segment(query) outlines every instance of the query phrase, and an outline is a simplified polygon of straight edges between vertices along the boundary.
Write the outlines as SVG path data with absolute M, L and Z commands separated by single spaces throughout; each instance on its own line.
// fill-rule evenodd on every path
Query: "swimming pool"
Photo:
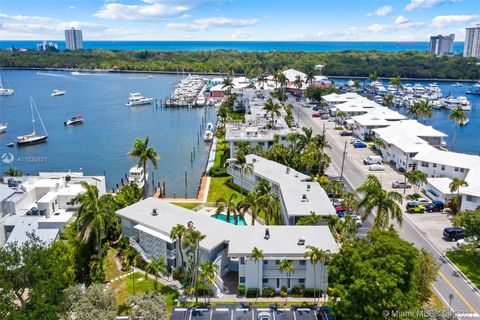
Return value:
M 219 216 L 211 215 L 212 219 L 213 218 L 223 221 L 227 222 L 226 217 L 226 215 L 222 214 L 217 215 Z M 246 226 L 247 224 L 244 218 L 242 217 L 238 217 L 238 221 L 237 225 L 239 225 Z M 231 215 L 228 222 L 231 224 L 235 224 L 235 218 L 232 216 Z

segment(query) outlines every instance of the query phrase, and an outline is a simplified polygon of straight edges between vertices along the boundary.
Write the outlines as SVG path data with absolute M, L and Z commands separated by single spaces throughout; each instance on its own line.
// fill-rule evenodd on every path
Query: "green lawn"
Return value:
M 222 198 L 226 200 L 230 197 L 231 194 L 237 194 L 236 202 L 240 200 L 240 193 L 233 189 L 227 186 L 226 183 L 232 177 L 212 177 L 210 180 L 210 184 L 208 196 L 207 201 L 210 202 L 216 202 L 217 200 Z
M 221 167 L 223 167 L 226 160 L 229 156 L 229 152 L 224 153 L 224 149 L 228 148 L 228 144 L 225 140 L 223 136 L 222 137 L 218 139 L 217 146 L 214 163 L 214 166 Z
M 127 300 L 129 296 L 138 295 L 141 293 L 155 290 L 155 280 L 145 277 L 145 274 L 136 273 L 134 274 L 112 283 L 110 287 L 114 292 L 116 297 L 116 301 L 120 315 L 126 315 L 129 308 L 128 302 Z M 167 313 L 170 313 L 175 303 L 175 299 L 179 296 L 178 292 L 158 282 L 158 291 L 162 293 L 165 297 L 167 306 Z M 133 283 L 133 275 L 135 279 L 135 283 Z
M 475 285 L 480 288 L 480 263 L 479 256 L 473 252 L 469 252 L 461 250 L 456 251 L 447 251 L 446 255 Z
M 186 203 L 178 202 L 172 202 L 170 203 L 181 207 L 182 207 L 186 209 L 192 210 L 193 209 L 201 204 L 200 202 L 184 202 Z
M 108 281 L 117 277 L 118 277 L 123 274 L 118 268 L 114 258 L 117 253 L 117 250 L 111 247 L 107 254 L 107 263 L 106 280 Z

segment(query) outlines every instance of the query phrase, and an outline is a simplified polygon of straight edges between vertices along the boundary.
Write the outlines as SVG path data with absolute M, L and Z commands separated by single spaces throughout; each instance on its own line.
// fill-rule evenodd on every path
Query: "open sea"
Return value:
M 96 74 L 73 76 L 68 72 L 4 71 L 1 76 L 16 92 L 11 96 L 0 96 L 0 123 L 8 122 L 7 132 L 0 135 L 0 155 L 11 152 L 14 156 L 12 166 L 32 175 L 36 174 L 40 171 L 75 171 L 81 168 L 86 175 L 107 175 L 107 187 L 111 190 L 136 162 L 128 157 L 127 152 L 131 149 L 135 138 L 150 137 L 150 145 L 155 148 L 160 155 L 159 167 L 154 176 L 155 183 L 166 181 L 166 195 L 184 197 L 186 189 L 189 197 L 196 196 L 201 176 L 206 166 L 210 145 L 203 142 L 202 118 L 206 122 L 215 122 L 215 111 L 212 107 L 190 109 L 186 108 L 166 109 L 149 105 L 130 108 L 125 106 L 130 92 L 138 92 L 147 97 L 163 99 L 173 90 L 177 77 L 169 75 L 155 75 L 153 79 L 148 79 L 146 74 Z M 15 141 L 17 136 L 31 133 L 32 128 L 29 97 L 33 97 L 49 136 L 46 143 L 30 146 L 8 148 L 6 144 Z M 63 122 L 76 115 L 83 115 L 86 122 L 82 125 L 65 127 Z M 52 98 L 51 92 L 55 89 L 66 90 L 66 95 Z M 4 172 L 10 165 L 0 161 L 0 172 Z M 37 133 L 42 131 L 40 122 L 36 121 Z M 195 147 L 195 159 L 191 163 L 191 154 Z M 187 188 L 185 184 L 185 171 L 187 175 Z
M 403 51 L 409 50 L 426 51 L 429 49 L 429 42 L 374 42 L 332 41 L 84 41 L 84 49 L 91 49 L 132 50 L 157 50 L 170 51 L 217 50 L 260 51 L 296 51 L 317 52 L 330 51 L 353 50 Z M 13 40 L 0 40 L 0 50 L 13 47 L 18 48 L 23 48 L 36 49 L 36 45 L 40 40 L 27 41 Z M 463 42 L 455 42 L 453 49 L 455 53 L 463 51 Z M 54 42 L 58 44 L 60 50 L 65 50 L 65 41 L 61 40 Z

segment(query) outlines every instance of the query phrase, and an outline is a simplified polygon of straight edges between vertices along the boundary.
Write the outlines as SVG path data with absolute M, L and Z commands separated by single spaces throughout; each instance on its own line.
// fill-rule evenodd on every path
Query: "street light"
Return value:
M 449 297 L 449 308 L 450 312 L 452 310 L 451 307 L 451 303 L 454 297 L 454 294 L 452 293 L 450 293 L 448 297 Z

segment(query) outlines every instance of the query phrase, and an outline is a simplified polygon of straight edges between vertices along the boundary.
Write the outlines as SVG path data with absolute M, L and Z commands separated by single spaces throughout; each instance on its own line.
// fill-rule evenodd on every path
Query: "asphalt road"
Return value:
M 446 307 L 456 313 L 459 319 L 471 319 L 480 320 L 480 293 L 475 291 L 466 279 L 459 277 L 453 266 L 445 260 L 443 254 L 436 249 L 418 230 L 410 221 L 405 213 L 403 227 L 395 226 L 403 239 L 412 243 L 418 248 L 423 248 L 428 251 L 439 265 L 439 274 L 433 285 L 433 289 L 440 298 Z M 360 170 L 358 170 L 356 166 L 349 157 L 345 157 L 344 168 L 343 173 L 344 181 L 351 189 L 355 189 L 365 181 L 366 175 Z M 311 127 L 315 133 L 322 133 L 323 129 L 323 121 L 311 117 L 311 109 L 300 108 L 296 107 L 296 113 L 300 119 L 300 126 Z M 327 133 L 327 139 L 332 148 L 326 150 L 327 154 L 332 158 L 332 165 L 339 173 L 341 170 L 343 151 L 343 147 L 338 144 L 328 130 Z M 365 221 L 360 231 L 361 234 L 366 232 L 371 225 L 372 219 Z

